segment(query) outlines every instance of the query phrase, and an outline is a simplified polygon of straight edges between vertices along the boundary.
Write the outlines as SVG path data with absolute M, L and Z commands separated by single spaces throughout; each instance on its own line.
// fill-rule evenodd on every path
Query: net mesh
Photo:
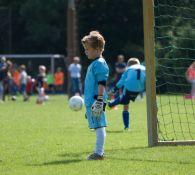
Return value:
M 154 0 L 155 26 L 154 25 L 155 36 L 155 45 L 156 67 L 156 79 L 157 95 L 158 117 L 158 138 L 160 141 L 181 140 L 195 140 L 195 100 L 191 95 L 191 88 L 192 84 L 186 79 L 186 72 L 194 60 L 195 62 L 195 0 Z

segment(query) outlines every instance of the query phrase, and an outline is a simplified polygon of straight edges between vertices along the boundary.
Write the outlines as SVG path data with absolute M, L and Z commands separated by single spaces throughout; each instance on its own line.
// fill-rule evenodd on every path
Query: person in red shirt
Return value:
M 28 76 L 27 79 L 26 91 L 28 95 L 32 95 L 33 93 L 34 88 L 35 84 L 35 79 L 33 78 L 30 77 L 32 76 Z
M 187 80 L 191 83 L 191 94 L 190 95 L 192 99 L 195 99 L 195 60 L 189 67 L 186 73 Z

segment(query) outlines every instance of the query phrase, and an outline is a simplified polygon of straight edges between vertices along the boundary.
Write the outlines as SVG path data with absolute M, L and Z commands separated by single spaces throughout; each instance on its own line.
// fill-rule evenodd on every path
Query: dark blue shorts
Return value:
M 140 92 L 133 92 L 126 90 L 125 94 L 123 94 L 121 100 L 120 99 L 120 104 L 126 105 L 130 103 L 130 101 L 133 101 L 134 102 L 139 93 Z

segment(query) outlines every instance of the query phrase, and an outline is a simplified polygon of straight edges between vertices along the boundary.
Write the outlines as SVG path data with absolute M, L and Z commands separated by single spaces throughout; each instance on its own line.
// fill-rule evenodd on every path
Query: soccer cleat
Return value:
M 125 127 L 124 130 L 127 131 L 129 130 L 129 127 Z
M 43 101 L 39 99 L 37 99 L 36 102 L 36 104 L 41 105 L 43 104 Z
M 29 101 L 29 97 L 26 97 L 22 100 L 25 102 Z
M 87 158 L 87 160 L 103 160 L 104 159 L 104 155 L 102 155 L 102 156 L 96 153 L 94 153 L 90 154 Z
M 119 109 L 117 108 L 119 107 L 115 106 L 110 107 L 110 102 L 112 101 L 107 101 L 106 109 L 109 110 L 114 110 L 112 109 L 116 110 Z
M 12 96 L 11 100 L 14 101 L 18 100 L 17 99 L 17 97 L 16 96 Z

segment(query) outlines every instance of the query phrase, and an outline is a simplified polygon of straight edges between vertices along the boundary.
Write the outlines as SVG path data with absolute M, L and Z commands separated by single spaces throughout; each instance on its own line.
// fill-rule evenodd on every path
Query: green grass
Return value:
M 105 149 L 107 158 L 103 161 L 87 161 L 86 156 L 93 151 L 95 140 L 95 133 L 89 130 L 84 114 L 84 109 L 80 112 L 74 112 L 69 109 L 67 103 L 67 98 L 63 96 L 52 96 L 45 105 L 41 106 L 35 104 L 35 97 L 32 98 L 29 103 L 25 103 L 20 99 L 16 102 L 8 101 L 4 104 L 0 104 L 0 175 L 99 175 L 103 174 L 110 175 L 149 175 L 158 174 L 167 175 L 191 175 L 195 174 L 195 147 L 191 146 L 161 147 L 147 148 L 146 107 L 145 100 L 136 102 L 131 104 L 131 129 L 128 133 L 123 131 L 123 127 L 121 113 L 121 107 L 117 110 L 107 111 L 107 117 L 109 125 L 107 128 L 107 137 Z

